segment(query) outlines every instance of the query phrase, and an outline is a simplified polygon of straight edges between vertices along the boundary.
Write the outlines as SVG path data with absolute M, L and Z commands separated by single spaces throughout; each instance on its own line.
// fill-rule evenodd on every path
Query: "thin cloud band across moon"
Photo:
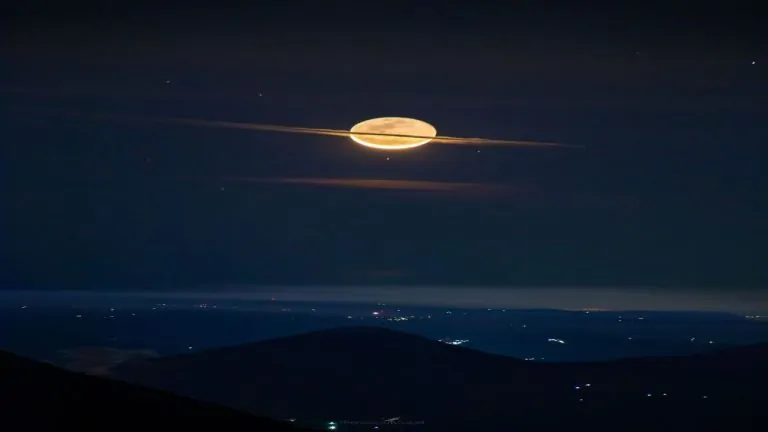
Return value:
M 471 137 L 439 136 L 435 127 L 428 123 L 417 119 L 398 117 L 382 117 L 368 120 L 358 123 L 349 130 L 300 127 L 236 122 L 218 121 L 184 118 L 172 118 L 160 120 L 160 122 L 184 125 L 260 131 L 347 137 L 356 143 L 366 147 L 381 150 L 391 151 L 412 149 L 431 143 L 448 144 L 514 146 L 543 147 L 566 147 L 577 148 L 582 146 L 546 142 L 513 140 L 507 140 Z

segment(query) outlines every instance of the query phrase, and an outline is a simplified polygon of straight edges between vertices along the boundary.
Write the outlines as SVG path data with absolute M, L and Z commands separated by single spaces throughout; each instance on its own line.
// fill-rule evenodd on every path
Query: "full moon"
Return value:
M 383 117 L 363 121 L 353 126 L 350 131 L 350 136 L 352 140 L 364 146 L 384 150 L 399 150 L 415 148 L 426 144 L 433 140 L 437 134 L 435 127 L 423 121 L 415 119 L 398 117 Z

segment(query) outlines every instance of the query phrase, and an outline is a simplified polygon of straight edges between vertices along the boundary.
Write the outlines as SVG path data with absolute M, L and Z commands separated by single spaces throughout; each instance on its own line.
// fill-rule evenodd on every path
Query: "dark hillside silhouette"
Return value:
M 489 430 L 510 428 L 557 428 L 581 424 L 621 431 L 648 428 L 655 430 L 705 430 L 718 421 L 750 425 L 763 418 L 763 412 L 747 400 L 762 398 L 760 389 L 768 388 L 768 345 L 744 347 L 685 357 L 647 358 L 591 363 L 541 363 L 494 355 L 378 327 L 349 327 L 311 333 L 239 346 L 121 365 L 114 371 L 118 377 L 271 417 L 315 420 L 374 420 L 389 417 L 425 421 L 420 430 L 458 430 L 475 427 Z
M 208 426 L 228 431 L 301 432 L 287 423 L 257 417 L 228 408 L 122 382 L 70 372 L 45 364 L 0 351 L 0 415 L 3 430 L 39 430 L 43 431 L 72 430 L 97 431 L 132 428 L 172 427 L 177 428 Z

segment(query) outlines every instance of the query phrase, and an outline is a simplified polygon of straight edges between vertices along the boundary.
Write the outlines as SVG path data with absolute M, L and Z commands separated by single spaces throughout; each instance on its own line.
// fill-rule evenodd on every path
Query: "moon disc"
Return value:
M 429 143 L 437 134 L 435 127 L 421 120 L 399 117 L 383 117 L 363 121 L 353 126 L 350 131 L 352 140 L 362 145 L 373 148 L 385 150 L 400 150 L 418 147 Z M 390 134 L 388 135 L 358 135 L 360 134 Z

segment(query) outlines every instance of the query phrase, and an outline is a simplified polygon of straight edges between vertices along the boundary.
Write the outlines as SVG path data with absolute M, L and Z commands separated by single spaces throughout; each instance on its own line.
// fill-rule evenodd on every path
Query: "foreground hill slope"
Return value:
M 117 381 L 70 372 L 45 364 L 0 351 L 0 413 L 3 430 L 105 430 L 130 427 L 149 427 L 153 425 L 171 425 L 178 427 L 208 425 L 224 428 L 219 430 L 241 430 L 275 432 L 300 432 L 297 428 L 284 423 L 257 417 L 231 409 Z
M 424 422 L 420 431 L 482 429 L 555 430 L 576 424 L 589 424 L 591 429 L 621 425 L 620 430 L 707 430 L 719 420 L 748 427 L 765 416 L 756 406 L 768 400 L 759 390 L 768 386 L 768 345 L 753 346 L 687 357 L 634 359 L 609 362 L 563 364 L 530 362 L 449 345 L 410 334 L 374 327 L 345 327 L 239 346 L 121 365 L 114 372 L 120 378 L 231 406 L 250 412 L 282 418 L 293 417 L 312 421 L 345 419 L 367 421 L 396 416 Z

